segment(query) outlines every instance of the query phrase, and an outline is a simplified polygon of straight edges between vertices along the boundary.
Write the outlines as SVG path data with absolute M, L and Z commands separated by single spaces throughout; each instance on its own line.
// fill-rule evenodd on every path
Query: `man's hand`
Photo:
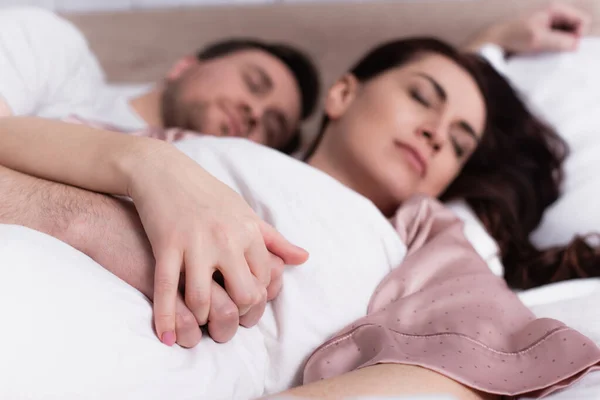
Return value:
M 477 51 L 483 44 L 492 43 L 501 46 L 506 52 L 520 54 L 560 51 L 571 51 L 576 50 L 582 36 L 588 32 L 591 24 L 591 17 L 583 11 L 565 3 L 556 3 L 519 18 L 499 23 L 494 25 L 481 34 L 467 46 L 468 50 Z
M 51 235 L 85 253 L 101 265 L 152 299 L 154 291 L 154 259 L 150 245 L 134 207 L 130 202 L 72 187 L 31 177 L 0 166 L 0 223 L 22 225 Z M 208 332 L 215 341 L 222 342 L 230 340 L 236 332 L 240 322 L 238 310 L 223 288 L 213 282 L 211 286 L 211 307 L 208 318 Z M 193 314 L 185 305 L 182 295 L 178 295 L 176 303 L 176 325 L 177 343 L 183 347 L 193 347 L 200 341 L 201 332 Z M 268 289 L 269 300 L 273 298 L 281 289 L 282 262 L 272 262 L 276 266 L 271 273 L 271 284 Z M 252 325 L 263 315 L 264 303 L 251 310 L 242 319 L 242 323 Z

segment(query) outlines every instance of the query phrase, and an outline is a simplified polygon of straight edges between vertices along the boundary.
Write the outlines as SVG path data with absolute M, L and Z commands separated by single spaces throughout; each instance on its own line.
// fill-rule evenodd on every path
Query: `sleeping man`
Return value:
M 168 72 L 163 82 L 139 90 L 129 96 L 110 87 L 107 83 L 98 62 L 81 33 L 68 21 L 48 11 L 33 7 L 17 7 L 0 9 L 0 114 L 25 115 L 56 119 L 72 118 L 123 132 L 141 131 L 147 128 L 177 128 L 219 136 L 243 137 L 288 153 L 295 151 L 300 144 L 299 129 L 301 121 L 309 117 L 315 108 L 319 87 L 318 72 L 309 58 L 299 50 L 288 45 L 251 40 L 235 39 L 214 43 L 177 61 Z M 177 132 L 170 138 L 161 137 L 158 129 L 144 131 L 163 139 L 177 139 Z

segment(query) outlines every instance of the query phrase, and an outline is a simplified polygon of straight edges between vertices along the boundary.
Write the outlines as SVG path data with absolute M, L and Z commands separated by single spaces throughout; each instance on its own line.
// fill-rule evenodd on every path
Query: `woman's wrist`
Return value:
M 171 145 L 167 143 L 156 139 L 144 137 L 133 137 L 129 145 L 121 149 L 114 156 L 114 163 L 116 172 L 123 187 L 123 195 L 133 198 L 135 191 L 135 187 L 143 183 L 148 177 L 148 172 L 154 168 L 159 164 L 165 164 L 168 158 L 173 157 L 173 153 L 178 151 Z

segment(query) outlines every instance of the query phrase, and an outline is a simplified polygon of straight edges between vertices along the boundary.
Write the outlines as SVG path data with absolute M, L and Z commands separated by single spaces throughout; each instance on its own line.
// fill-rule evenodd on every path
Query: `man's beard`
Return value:
M 180 95 L 182 87 L 180 82 L 168 82 L 163 93 L 161 99 L 161 114 L 164 128 L 177 128 L 204 133 L 203 117 L 208 106 L 200 103 L 188 104 L 182 101 Z

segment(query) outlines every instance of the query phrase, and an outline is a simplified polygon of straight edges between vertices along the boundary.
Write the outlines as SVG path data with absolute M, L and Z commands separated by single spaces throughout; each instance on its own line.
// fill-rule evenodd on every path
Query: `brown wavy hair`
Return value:
M 487 112 L 486 128 L 479 146 L 456 179 L 441 196 L 442 201 L 464 199 L 474 211 L 499 246 L 505 273 L 504 277 L 511 287 L 525 289 L 563 280 L 600 275 L 600 250 L 589 245 L 583 237 L 577 236 L 567 246 L 544 249 L 537 249 L 530 240 L 531 233 L 539 224 L 546 209 L 558 199 L 563 178 L 563 163 L 568 154 L 568 146 L 551 127 L 532 114 L 509 83 L 487 62 L 477 55 L 462 53 L 446 43 L 430 38 L 415 38 L 388 42 L 374 49 L 359 61 L 350 71 L 362 83 L 388 70 L 405 64 L 424 54 L 433 53 L 448 57 L 469 72 L 476 81 L 485 99 Z M 312 155 L 321 141 L 328 121 L 325 116 L 322 123 L 320 133 L 308 151 L 305 160 Z

